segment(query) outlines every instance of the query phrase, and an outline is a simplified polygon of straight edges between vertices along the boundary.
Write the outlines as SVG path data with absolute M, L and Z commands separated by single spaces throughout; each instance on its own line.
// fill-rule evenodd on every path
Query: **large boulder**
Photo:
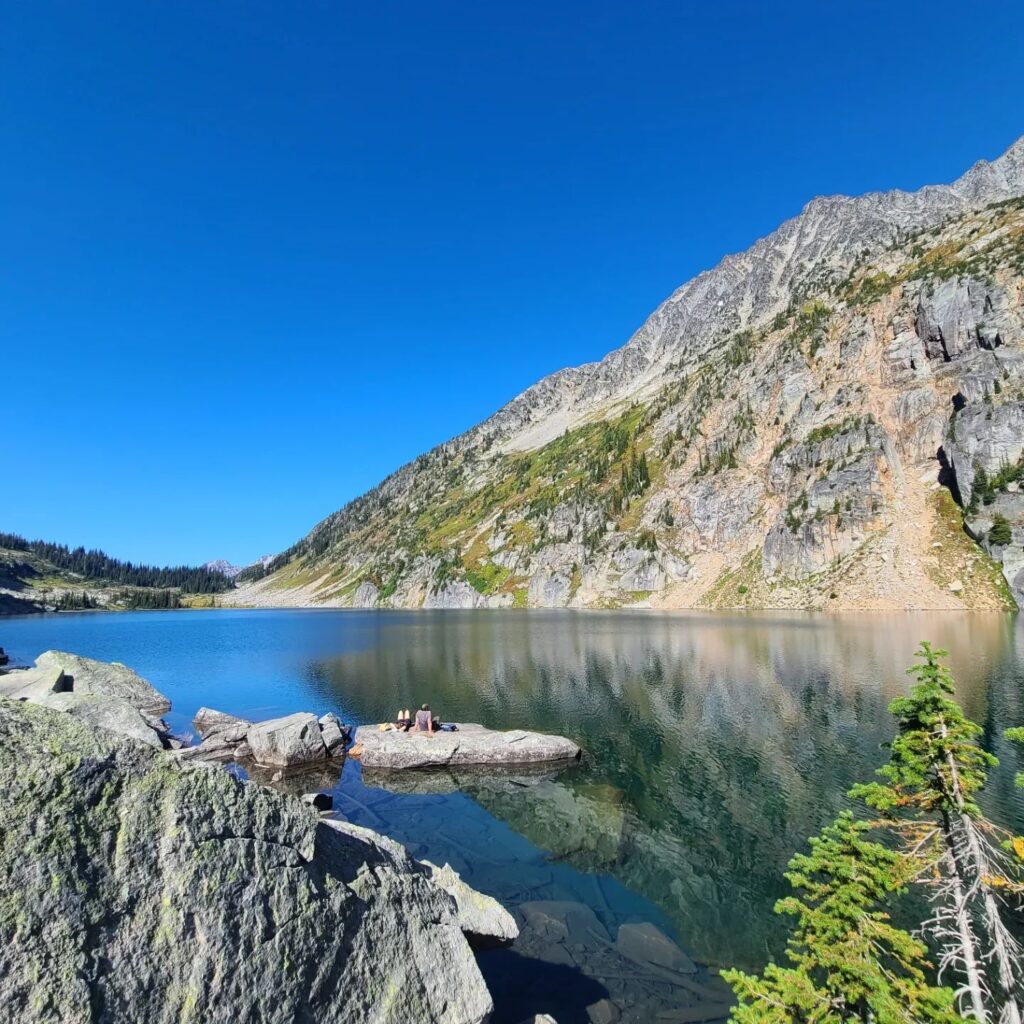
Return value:
M 504 765 L 567 761 L 580 758 L 581 748 L 568 738 L 521 730 L 497 731 L 472 723 L 457 724 L 457 731 L 429 734 L 395 731 L 380 731 L 377 726 L 362 726 L 356 730 L 355 742 L 363 765 L 372 768 L 406 769 L 466 765 Z
M 334 756 L 342 752 L 350 735 L 351 729 L 342 723 L 336 714 L 328 713 L 318 719 L 323 740 L 329 756 Z
M 193 719 L 193 726 L 201 737 L 206 737 L 211 734 L 240 730 L 244 734 L 253 723 L 249 720 L 203 706 L 199 710 Z
M 35 667 L 5 674 L 0 680 L 0 697 L 42 705 L 63 712 L 99 728 L 123 735 L 158 749 L 169 744 L 170 739 L 166 723 L 153 716 L 170 708 L 170 702 L 135 673 L 123 666 L 103 663 L 61 652 L 49 651 L 37 658 Z
M 514 917 L 497 900 L 478 891 L 467 885 L 450 865 L 439 867 L 431 862 L 414 860 L 400 843 L 363 827 L 344 821 L 328 819 L 322 823 L 327 827 L 359 839 L 371 838 L 374 843 L 388 851 L 389 855 L 402 865 L 404 870 L 418 872 L 440 890 L 451 897 L 460 929 L 475 949 L 491 949 L 507 945 L 517 937 L 519 930 Z
M 52 710 L 62 712 L 91 726 L 124 736 L 154 748 L 163 749 L 162 735 L 141 712 L 126 701 L 73 691 L 48 694 L 34 702 Z
M 474 949 L 481 950 L 504 946 L 513 942 L 520 932 L 514 918 L 497 900 L 470 887 L 448 863 L 441 867 L 425 860 L 419 863 L 434 883 L 452 896 L 455 901 L 460 928 Z
M 343 756 L 351 730 L 333 713 L 328 713 L 318 719 L 309 714 L 301 713 L 258 723 L 204 706 L 197 712 L 192 724 L 203 740 L 198 746 L 186 748 L 179 754 L 182 760 L 239 761 L 255 761 L 257 765 L 278 768 L 299 767 L 318 761 Z
M 247 738 L 253 760 L 262 765 L 287 766 L 325 759 L 328 755 L 318 719 L 310 713 L 299 712 L 291 715 L 258 723 L 248 729 Z
M 215 769 L 179 766 L 167 755 L 32 704 L 3 701 L 0 705 L 0 786 L 5 796 L 4 827 L 0 832 L 0 996 L 7 1018 L 25 1024 L 56 1021 L 245 1022 L 252 1024 L 299 1020 L 356 1024 L 482 1024 L 493 1004 L 458 922 L 455 901 L 412 866 L 405 850 L 369 832 L 329 828 L 305 805 Z
M 117 699 L 126 702 L 148 716 L 161 716 L 171 709 L 171 701 L 158 691 L 146 680 L 128 667 L 116 662 L 108 663 L 65 652 L 50 650 L 36 658 L 36 665 L 42 668 L 60 670 L 70 679 L 70 687 L 76 693 Z

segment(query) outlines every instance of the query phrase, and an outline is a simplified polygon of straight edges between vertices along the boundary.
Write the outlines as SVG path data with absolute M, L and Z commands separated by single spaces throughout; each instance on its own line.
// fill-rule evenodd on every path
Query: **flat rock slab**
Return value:
M 0 696 L 18 700 L 38 701 L 51 694 L 71 690 L 70 682 L 59 667 L 40 666 L 35 668 L 19 669 L 10 671 L 0 676 Z
M 165 714 L 171 707 L 170 700 L 154 688 L 148 681 L 126 666 L 117 662 L 107 663 L 65 652 L 51 650 L 40 655 L 36 660 L 36 665 L 43 669 L 62 672 L 69 680 L 71 689 L 77 694 L 116 699 L 127 703 L 146 715 L 157 716 Z
M 355 740 L 361 751 L 360 758 L 364 766 L 395 769 L 417 769 L 458 765 L 501 765 L 565 761 L 579 758 L 581 751 L 579 746 L 567 738 L 522 730 L 495 731 L 478 724 L 457 724 L 458 731 L 429 734 L 394 731 L 381 732 L 377 726 L 363 726 L 357 729 Z
M 127 701 L 99 696 L 94 694 L 69 691 L 52 693 L 38 699 L 34 703 L 69 715 L 90 726 L 125 736 L 151 747 L 162 749 L 161 738 L 141 712 Z

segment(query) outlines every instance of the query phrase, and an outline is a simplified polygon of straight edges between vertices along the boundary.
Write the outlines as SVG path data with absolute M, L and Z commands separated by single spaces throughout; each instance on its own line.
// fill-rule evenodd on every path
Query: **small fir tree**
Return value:
M 993 524 L 988 533 L 988 540 L 992 545 L 1003 546 L 1010 544 L 1012 540 L 1012 531 L 1009 523 L 1005 516 L 1000 513 L 993 514 Z
M 792 967 L 769 964 L 760 977 L 737 971 L 723 972 L 723 978 L 733 987 L 739 1001 L 730 1018 L 736 1024 L 835 1024 L 872 1021 L 876 1024 L 909 1024 L 913 1022 L 952 1022 L 960 1019 L 953 1008 L 953 991 L 932 986 L 926 978 L 925 945 L 892 924 L 885 907 L 888 900 L 911 880 L 915 866 L 912 860 L 867 838 L 871 826 L 846 812 L 810 842 L 810 852 L 793 857 L 786 876 L 798 894 L 778 901 L 775 912 L 792 916 L 796 920 L 786 951 Z
M 899 725 L 889 761 L 878 773 L 886 781 L 857 787 L 850 793 L 888 816 L 888 821 L 920 864 L 920 876 L 931 884 L 934 913 L 924 928 L 940 948 L 940 974 L 949 970 L 959 974 L 964 1013 L 978 1020 L 1020 1024 L 1021 949 L 1006 925 L 1010 911 L 1004 897 L 1012 888 L 1007 879 L 1014 869 L 992 836 L 996 830 L 982 815 L 976 800 L 996 759 L 976 743 L 982 728 L 967 718 L 955 700 L 953 679 L 942 661 L 947 653 L 922 643 L 917 655 L 919 662 L 907 671 L 918 679 L 909 696 L 895 699 L 889 706 Z

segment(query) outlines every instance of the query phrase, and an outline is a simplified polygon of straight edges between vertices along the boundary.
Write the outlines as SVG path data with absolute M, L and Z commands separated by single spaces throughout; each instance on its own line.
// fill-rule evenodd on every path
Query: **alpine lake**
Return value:
M 441 719 L 564 734 L 584 747 L 582 763 L 565 770 L 497 774 L 364 771 L 352 758 L 286 784 L 334 792 L 334 813 L 400 840 L 417 857 L 452 865 L 467 882 L 514 909 L 526 904 L 528 926 L 511 949 L 482 953 L 478 959 L 496 1002 L 495 1024 L 511 1024 L 544 1009 L 564 1024 L 600 1019 L 687 1021 L 710 1019 L 730 998 L 715 970 L 728 965 L 756 969 L 783 950 L 786 924 L 771 911 L 788 886 L 781 875 L 790 856 L 847 805 L 850 785 L 871 779 L 894 729 L 886 704 L 911 685 L 905 672 L 921 639 L 946 649 L 966 713 L 983 726 L 982 743 L 999 757 L 982 804 L 998 825 L 1024 830 L 1024 793 L 1012 784 L 1024 760 L 1001 736 L 1007 727 L 1024 724 L 1024 616 L 940 613 L 857 614 L 513 611 L 377 612 L 314 610 L 219 610 L 30 616 L 0 620 L 0 642 L 18 665 L 51 648 L 129 664 L 174 701 L 167 721 L 183 736 L 201 705 L 258 720 L 298 711 L 337 712 L 344 721 L 362 725 L 394 719 L 396 710 L 428 702 Z M 619 926 L 647 923 L 676 940 L 697 967 L 667 960 L 653 972 L 623 970 L 613 956 Z

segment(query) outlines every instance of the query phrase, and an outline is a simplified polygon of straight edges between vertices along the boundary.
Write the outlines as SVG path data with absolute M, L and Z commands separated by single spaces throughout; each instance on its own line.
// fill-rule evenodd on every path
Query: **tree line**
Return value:
M 879 770 L 880 781 L 856 786 L 849 794 L 875 813 L 867 821 L 845 811 L 790 862 L 787 877 L 796 894 L 777 902 L 776 912 L 794 918 L 784 965 L 771 963 L 756 977 L 737 970 L 722 972 L 739 999 L 730 1019 L 736 1024 L 947 1024 L 964 1019 L 1002 1024 L 1021 1024 L 1024 1001 L 1024 951 L 1018 941 L 1024 927 L 1024 839 L 1004 833 L 985 817 L 976 800 L 996 759 L 977 743 L 982 728 L 967 718 L 954 698 L 954 681 L 942 660 L 947 654 L 923 642 L 910 672 L 918 680 L 909 695 L 889 704 L 898 726 L 888 763 Z M 913 933 L 892 923 L 897 898 L 911 887 L 924 889 L 931 912 Z M 1007 738 L 1024 743 L 1024 727 L 1007 731 Z M 1024 772 L 1016 783 L 1024 787 Z
M 31 553 L 50 562 L 58 568 L 91 579 L 108 581 L 128 586 L 164 589 L 175 588 L 185 592 L 203 594 L 218 593 L 233 589 L 234 583 L 219 572 L 199 567 L 182 566 L 172 567 L 157 567 L 137 564 L 112 558 L 100 550 L 56 544 L 39 540 L 29 541 L 17 534 L 0 533 L 0 547 Z

